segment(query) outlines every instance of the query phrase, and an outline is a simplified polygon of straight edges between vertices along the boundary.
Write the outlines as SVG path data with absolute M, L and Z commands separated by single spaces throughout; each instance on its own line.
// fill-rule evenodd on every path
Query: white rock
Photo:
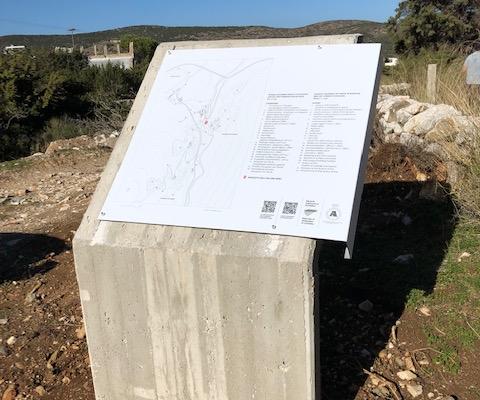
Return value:
M 395 143 L 399 140 L 397 140 L 397 135 L 395 134 L 386 134 L 384 138 L 385 143 Z
M 446 163 L 448 179 L 447 177 L 448 184 L 449 182 L 453 187 L 462 177 L 463 173 L 461 168 L 459 165 L 452 161 L 447 161 Z
M 404 128 L 405 132 L 422 136 L 424 135 L 433 129 L 439 121 L 446 118 L 455 116 L 459 116 L 462 114 L 453 107 L 446 105 L 442 104 L 440 105 L 436 105 L 418 114 L 412 118 L 405 124 Z
M 405 370 L 397 373 L 397 376 L 402 380 L 409 381 L 417 378 L 417 375 L 412 372 L 409 370 Z
M 422 147 L 423 143 L 423 140 L 417 136 L 413 134 L 405 132 L 404 132 L 400 135 L 399 139 L 399 143 L 400 143 L 408 147 Z
M 419 308 L 418 311 L 425 316 L 431 316 L 431 311 L 428 307 L 424 306 L 423 306 Z
M 389 103 L 390 107 L 389 108 L 385 113 L 384 117 L 387 122 L 398 122 L 397 116 L 397 112 L 402 109 L 406 108 L 412 104 L 412 100 L 410 99 L 401 98 L 397 98 L 398 100 L 394 102 Z
M 465 258 L 467 258 L 471 257 L 471 254 L 467 252 L 464 252 L 459 256 L 457 261 L 460 262 Z
M 7 345 L 11 346 L 15 344 L 16 343 L 16 339 L 15 336 L 13 336 L 9 337 L 6 341 Z
M 415 366 L 411 357 L 406 357 L 405 360 L 406 369 L 407 369 L 413 372 L 416 372 L 416 370 Z
M 426 104 L 427 103 L 422 103 L 415 101 L 409 106 L 404 109 L 403 110 L 407 113 L 413 116 L 414 116 L 424 111 L 429 108 L 430 105 Z
M 420 385 L 407 385 L 406 388 L 407 390 L 413 398 L 416 398 L 422 395 L 423 391 L 423 387 Z
M 40 396 L 44 396 L 47 393 L 44 387 L 42 386 L 38 386 L 35 388 L 35 392 Z
M 433 129 L 425 135 L 425 139 L 432 142 L 454 142 L 459 145 L 471 142 L 476 135 L 480 128 L 473 122 L 472 117 L 461 116 L 453 116 L 442 119 L 438 121 Z
M 387 122 L 383 118 L 379 118 L 379 123 L 382 129 L 384 135 L 387 135 L 393 133 L 394 129 L 394 125 Z
M 409 121 L 413 116 L 413 115 L 407 112 L 406 109 L 407 108 L 404 108 L 396 112 L 396 118 L 398 123 L 403 125 Z
M 65 211 L 66 211 L 70 209 L 70 205 L 69 204 L 65 204 L 58 210 L 62 212 Z
M 430 143 L 426 145 L 425 150 L 427 153 L 431 153 L 443 160 L 447 159 L 448 158 L 448 154 L 445 150 L 440 144 L 436 143 Z
M 399 123 L 395 123 L 393 129 L 394 127 L 394 133 L 398 135 L 402 134 L 403 130 L 402 126 Z
M 398 109 L 403 108 L 408 106 L 414 101 L 408 96 L 391 96 L 389 97 L 383 101 L 379 109 L 379 114 L 384 115 L 390 110 L 393 109 L 400 110 Z

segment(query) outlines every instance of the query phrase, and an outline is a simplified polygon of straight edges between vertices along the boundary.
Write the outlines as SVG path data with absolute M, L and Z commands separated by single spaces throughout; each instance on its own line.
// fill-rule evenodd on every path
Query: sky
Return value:
M 321 21 L 340 19 L 360 19 L 384 22 L 393 14 L 400 0 L 239 0 L 235 1 L 223 0 L 137 0 L 133 1 L 117 0 L 0 0 L 0 35 L 17 34 L 64 34 L 70 28 L 75 28 L 81 33 L 134 25 L 196 26 L 261 25 L 276 27 L 298 27 Z

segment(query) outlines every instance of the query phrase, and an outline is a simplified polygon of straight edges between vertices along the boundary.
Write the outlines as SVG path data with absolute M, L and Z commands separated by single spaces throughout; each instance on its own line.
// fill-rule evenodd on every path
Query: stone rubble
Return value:
M 388 94 L 388 87 L 384 87 L 379 96 L 377 105 L 378 125 L 382 131 L 377 133 L 383 142 L 390 143 L 399 143 L 411 148 L 419 148 L 436 156 L 446 164 L 448 171 L 448 182 L 453 185 L 459 179 L 458 164 L 452 154 L 451 150 L 453 145 L 461 151 L 472 145 L 480 130 L 480 117 L 466 116 L 451 106 L 443 104 L 431 104 L 419 102 L 406 95 L 396 95 Z
M 410 384 L 406 386 L 406 388 L 410 395 L 414 398 L 416 398 L 422 395 L 423 391 L 423 387 L 420 385 L 410 385 Z

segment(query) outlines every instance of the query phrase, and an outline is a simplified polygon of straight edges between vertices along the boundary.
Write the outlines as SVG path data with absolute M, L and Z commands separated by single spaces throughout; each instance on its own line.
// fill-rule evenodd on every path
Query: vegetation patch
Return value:
M 406 306 L 412 310 L 429 311 L 431 317 L 425 319 L 423 330 L 428 343 L 435 355 L 434 359 L 446 372 L 459 373 L 462 368 L 462 355 L 474 351 L 480 344 L 480 270 L 478 266 L 480 262 L 480 223 L 474 220 L 462 219 L 457 226 L 449 245 L 445 258 L 438 271 L 435 289 L 430 295 L 415 290 L 413 297 L 415 301 L 408 301 Z
M 44 150 L 51 140 L 67 138 L 86 133 L 94 133 L 103 129 L 120 130 L 131 105 L 130 100 L 134 98 L 141 82 L 157 43 L 150 39 L 129 36 L 125 39 L 137 43 L 138 55 L 134 69 L 124 69 L 119 66 L 92 67 L 88 65 L 87 57 L 79 52 L 68 53 L 59 53 L 43 49 L 30 49 L 26 51 L 10 54 L 0 54 L 0 161 L 13 159 Z

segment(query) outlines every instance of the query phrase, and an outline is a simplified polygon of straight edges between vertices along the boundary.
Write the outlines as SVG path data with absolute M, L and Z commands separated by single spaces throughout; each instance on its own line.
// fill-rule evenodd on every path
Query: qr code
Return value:
M 262 213 L 274 213 L 275 211 L 277 202 L 275 201 L 264 201 L 262 211 Z
M 283 214 L 288 215 L 295 215 L 297 210 L 298 203 L 289 202 L 285 202 L 283 209 Z

